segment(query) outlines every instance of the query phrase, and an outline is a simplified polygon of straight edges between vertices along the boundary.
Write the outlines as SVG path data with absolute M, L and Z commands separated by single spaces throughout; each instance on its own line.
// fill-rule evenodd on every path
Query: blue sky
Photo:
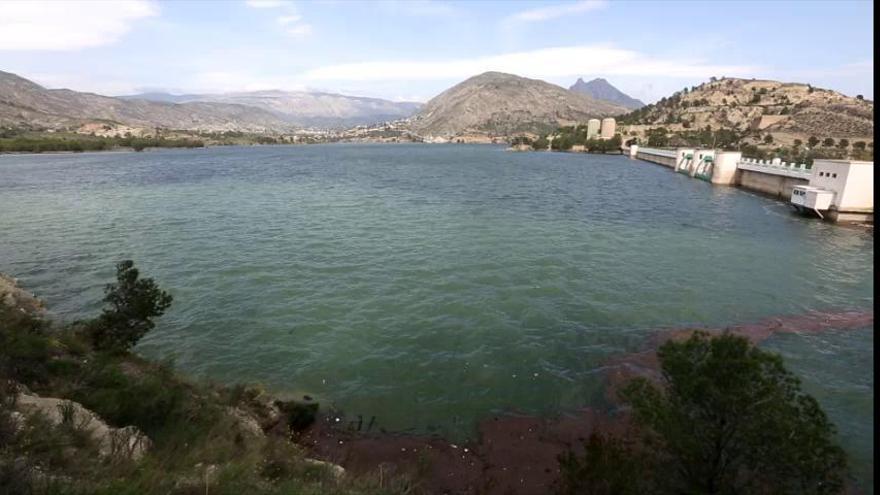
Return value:
M 310 89 L 402 100 L 424 101 L 465 78 L 487 70 L 500 70 L 568 86 L 577 78 L 604 77 L 630 95 L 649 102 L 714 76 L 739 76 L 803 82 L 873 99 L 873 3 L 868 1 L 701 2 L 625 1 L 479 1 L 453 2 L 418 0 L 395 2 L 246 0 L 208 1 L 34 1 L 0 0 L 0 67 L 46 85 L 115 95 L 154 90 L 175 92 L 215 92 L 266 89 Z

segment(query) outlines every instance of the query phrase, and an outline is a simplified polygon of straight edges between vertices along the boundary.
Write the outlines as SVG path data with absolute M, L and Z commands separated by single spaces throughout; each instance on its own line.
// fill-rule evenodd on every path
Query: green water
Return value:
M 85 317 L 98 311 L 102 285 L 112 279 L 114 261 L 129 257 L 176 297 L 172 309 L 138 349 L 147 356 L 173 359 L 184 372 L 225 382 L 261 382 L 280 393 L 308 393 L 352 416 L 375 417 L 376 426 L 395 431 L 437 432 L 458 439 L 473 433 L 474 420 L 500 410 L 547 414 L 600 402 L 603 360 L 613 354 L 634 350 L 656 329 L 694 325 L 720 326 L 815 310 L 868 309 L 873 305 L 873 232 L 794 217 L 786 205 L 731 188 L 715 187 L 655 165 L 618 156 L 505 152 L 501 147 L 458 145 L 317 145 L 297 147 L 218 148 L 130 153 L 0 157 L 0 271 L 15 274 L 64 318 Z M 863 479 L 872 482 L 873 448 L 866 435 L 873 432 L 873 328 L 808 336 L 776 336 L 765 344 L 781 353 L 832 415 Z

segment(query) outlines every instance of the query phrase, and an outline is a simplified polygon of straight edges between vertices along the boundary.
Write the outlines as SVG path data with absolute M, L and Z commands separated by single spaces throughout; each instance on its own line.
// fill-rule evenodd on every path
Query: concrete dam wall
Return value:
M 779 159 L 763 160 L 743 158 L 740 152 L 729 152 L 707 149 L 694 149 L 680 148 L 673 150 L 646 148 L 633 145 L 624 151 L 631 157 L 665 166 L 686 175 L 720 185 L 735 186 L 790 203 L 795 187 L 811 186 L 826 190 L 835 197 L 827 214 L 833 220 L 873 221 L 873 163 L 842 160 L 817 160 L 812 168 L 802 164 L 783 162 Z

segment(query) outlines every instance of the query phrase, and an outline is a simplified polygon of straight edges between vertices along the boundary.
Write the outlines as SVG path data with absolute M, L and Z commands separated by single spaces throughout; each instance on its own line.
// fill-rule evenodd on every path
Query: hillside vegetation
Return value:
M 777 156 L 792 160 L 811 160 L 815 158 L 838 158 L 873 159 L 873 102 L 860 97 L 849 97 L 833 91 L 804 84 L 730 78 L 722 78 L 680 91 L 655 103 L 636 110 L 618 118 L 625 142 L 634 138 L 640 143 L 655 146 L 712 146 L 725 149 L 740 149 L 752 156 L 763 158 Z

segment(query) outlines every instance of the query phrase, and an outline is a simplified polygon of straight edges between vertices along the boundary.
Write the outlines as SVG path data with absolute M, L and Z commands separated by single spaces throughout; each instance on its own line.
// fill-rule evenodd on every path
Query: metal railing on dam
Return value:
M 790 177 L 808 179 L 812 176 L 812 169 L 806 164 L 789 163 L 778 160 L 762 160 L 746 158 L 741 158 L 737 163 L 737 168 L 743 170 L 749 170 L 757 172 Z
M 665 157 L 674 158 L 676 157 L 676 150 L 668 150 L 652 148 L 644 148 L 640 147 L 637 149 L 637 153 L 640 153 Z

